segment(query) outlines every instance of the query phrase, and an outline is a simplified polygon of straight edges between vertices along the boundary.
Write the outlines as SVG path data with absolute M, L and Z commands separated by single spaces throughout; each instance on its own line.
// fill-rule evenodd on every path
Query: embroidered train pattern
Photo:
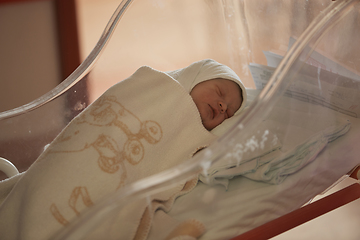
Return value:
M 149 120 L 142 121 L 134 114 L 117 101 L 115 96 L 103 96 L 95 102 L 84 112 L 75 119 L 70 128 L 59 137 L 57 144 L 52 152 L 56 153 L 63 152 L 80 152 L 90 148 L 95 149 L 98 154 L 97 163 L 99 168 L 106 173 L 112 174 L 120 171 L 120 181 L 117 188 L 122 187 L 126 181 L 127 175 L 125 161 L 134 166 L 138 164 L 143 160 L 145 153 L 145 149 L 141 141 L 144 140 L 150 144 L 155 144 L 159 142 L 163 135 L 162 128 L 157 122 Z M 73 189 L 68 204 L 78 216 L 79 211 L 75 208 L 80 197 L 83 203 L 87 207 L 91 206 L 92 202 L 88 190 L 83 186 L 78 186 Z M 65 225 L 67 221 L 61 214 L 55 203 L 53 203 L 50 208 L 52 214 L 61 224 Z M 87 134 L 86 131 L 102 128 L 99 134 Z M 120 130 L 122 138 L 117 140 L 115 132 Z M 68 140 L 72 140 L 72 144 L 68 144 Z M 83 136 L 87 136 L 85 140 Z

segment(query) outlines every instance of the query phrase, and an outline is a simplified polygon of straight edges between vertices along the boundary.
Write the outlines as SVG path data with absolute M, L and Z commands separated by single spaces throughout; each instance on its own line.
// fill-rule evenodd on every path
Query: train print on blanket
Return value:
M 91 106 L 91 107 L 72 122 L 73 127 L 69 129 L 61 135 L 56 146 L 49 152 L 54 153 L 63 153 L 82 152 L 92 147 L 97 153 L 97 163 L 100 170 L 109 174 L 120 172 L 120 180 L 117 189 L 124 186 L 127 176 L 125 161 L 132 165 L 136 165 L 140 163 L 144 157 L 145 149 L 141 141 L 145 141 L 150 144 L 156 144 L 162 139 L 162 128 L 157 122 L 149 120 L 142 121 L 135 115 L 118 102 L 115 96 L 103 96 Z M 70 194 L 68 203 L 70 208 L 78 215 L 81 211 L 77 209 L 80 199 L 84 206 L 89 207 L 93 204 L 89 191 L 86 186 L 76 186 Z M 50 208 L 51 213 L 59 223 L 66 225 L 68 222 L 61 213 L 54 202 Z M 90 130 L 99 134 L 89 134 Z

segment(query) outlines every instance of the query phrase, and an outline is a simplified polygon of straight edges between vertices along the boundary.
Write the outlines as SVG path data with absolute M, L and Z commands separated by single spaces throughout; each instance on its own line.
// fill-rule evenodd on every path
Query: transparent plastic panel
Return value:
M 286 1 L 269 1 L 265 3 L 261 1 L 202 1 L 194 3 L 187 1 L 161 1 L 125 1 L 120 4 L 126 6 L 126 14 L 114 14 L 109 24 L 105 29 L 96 46 L 80 67 L 58 87 L 41 98 L 19 108 L 2 113 L 0 119 L 17 119 L 16 115 L 23 114 L 26 122 L 19 125 L 30 125 L 26 114 L 38 116 L 33 121 L 32 125 L 43 126 L 47 124 L 39 124 L 43 115 L 47 115 L 54 121 L 59 121 L 64 115 L 68 116 L 57 129 L 42 130 L 42 133 L 36 133 L 34 129 L 29 133 L 30 128 L 18 129 L 18 125 L 9 120 L 1 120 L 0 125 L 3 137 L 2 144 L 1 156 L 10 160 L 22 171 L 26 170 L 43 150 L 45 145 L 49 143 L 73 117 L 98 97 L 107 89 L 116 83 L 130 76 L 142 65 L 147 65 L 162 71 L 172 70 L 182 68 L 200 59 L 211 58 L 228 66 L 236 72 L 247 87 L 252 88 L 256 87 L 247 64 L 252 62 L 266 64 L 266 59 L 262 51 L 270 51 L 284 55 L 287 50 L 289 36 L 299 37 L 314 17 L 328 5 L 329 1 L 321 1 L 311 2 L 305 1 L 290 3 Z M 62 110 L 58 111 L 59 117 L 47 110 L 39 110 L 35 113 L 26 113 L 32 109 L 41 106 L 54 98 L 60 98 L 64 100 L 56 100 Z M 19 142 L 23 142 L 21 146 L 25 145 L 32 150 L 24 151 L 10 150 L 9 145 L 15 146 Z M 13 127 L 18 132 L 22 130 L 29 140 L 25 141 L 23 137 L 12 139 Z M 52 136 L 46 140 L 32 140 L 42 135 Z M 81 86 L 67 90 L 78 81 Z
M 359 1 L 196 1 L 123 1 L 112 17 L 94 50 L 78 69 L 68 78 L 58 92 L 65 90 L 59 97 L 55 89 L 39 108 L 32 110 L 31 104 L 15 111 L 13 116 L 5 112 L 1 125 L 4 130 L 18 120 L 23 129 L 24 136 L 40 125 L 50 139 L 33 144 L 39 155 L 47 143 L 75 116 L 113 85 L 128 77 L 144 64 L 160 71 L 169 71 L 185 67 L 198 60 L 211 58 L 232 68 L 247 87 L 247 108 L 230 121 L 224 134 L 214 139 L 209 146 L 173 166 L 166 162 L 149 164 L 151 174 L 141 178 L 143 172 L 133 172 L 131 167 L 137 165 L 136 155 L 143 150 L 141 143 L 149 145 L 157 141 L 158 126 L 152 123 L 149 128 L 154 135 L 152 139 L 137 139 L 138 135 L 131 135 L 130 153 L 134 158 L 126 158 L 128 152 L 122 151 L 120 156 L 127 160 L 115 161 L 113 155 L 119 152 L 112 140 L 105 137 L 86 145 L 84 149 L 100 154 L 95 165 L 108 170 L 103 177 L 90 176 L 81 179 L 82 186 L 75 188 L 65 208 L 57 208 L 55 203 L 49 208 L 52 215 L 51 231 L 42 235 L 54 239 L 172 239 L 189 235 L 193 239 L 230 239 L 298 208 L 323 191 L 358 164 L 359 116 L 359 36 Z M 93 104 L 95 120 L 89 125 L 95 126 L 105 119 L 111 127 L 113 114 L 109 108 L 110 104 L 122 114 L 130 114 L 110 97 L 101 105 Z M 92 165 L 83 163 L 67 172 L 66 168 L 53 173 L 73 178 L 89 170 Z M 46 163 L 44 156 L 39 164 L 34 164 L 15 187 L 22 187 L 20 182 Z M 154 89 L 139 93 L 129 97 L 140 99 L 139 108 L 147 103 L 140 97 Z M 86 85 L 86 96 L 76 88 L 75 82 Z M 46 120 L 54 124 L 39 123 L 44 116 L 55 117 L 58 121 Z M 107 192 L 107 186 L 120 181 L 116 191 Z M 45 187 L 62 189 L 61 180 L 53 186 L 44 181 Z M 90 192 L 84 187 L 88 180 L 95 183 Z M 34 221 L 18 230 L 30 229 Z M 108 128 L 104 135 L 117 130 Z M 127 80 L 116 86 L 127 86 Z M 81 121 L 87 113 L 73 121 Z M 27 120 L 34 116 L 32 126 Z M 69 126 L 77 126 L 72 121 Z M 181 133 L 173 139 L 181 138 Z M 197 137 L 190 134 L 189 139 Z M 53 133 L 47 127 L 54 129 Z

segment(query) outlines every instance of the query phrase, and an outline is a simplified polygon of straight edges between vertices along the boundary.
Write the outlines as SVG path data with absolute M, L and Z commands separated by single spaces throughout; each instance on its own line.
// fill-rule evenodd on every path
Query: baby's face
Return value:
M 220 124 L 226 119 L 232 117 L 234 114 L 240 107 L 243 101 L 242 96 L 242 91 L 239 85 L 234 82 L 230 80 L 220 79 L 212 79 L 200 83 L 195 86 L 190 93 L 190 94 L 198 109 L 201 117 L 202 122 L 205 128 L 210 131 L 211 130 Z

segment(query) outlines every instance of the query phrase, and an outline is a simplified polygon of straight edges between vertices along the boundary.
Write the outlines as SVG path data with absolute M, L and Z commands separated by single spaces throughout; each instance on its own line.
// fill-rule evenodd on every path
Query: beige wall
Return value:
M 147 65 L 162 71 L 172 70 L 184 67 L 195 61 L 206 58 L 211 58 L 229 66 L 237 73 L 247 87 L 255 88 L 248 66 L 249 63 L 267 64 L 263 51 L 272 51 L 283 55 L 286 53 L 290 36 L 298 38 L 317 14 L 330 4 L 331 0 L 308 1 L 304 0 L 244 0 L 240 1 L 226 0 L 196 0 L 169 0 L 165 1 L 153 0 L 137 0 L 132 3 L 118 24 L 116 29 L 89 78 L 90 99 L 94 100 L 109 87 L 132 74 L 142 65 Z M 77 0 L 78 10 L 79 34 L 81 45 L 81 55 L 84 60 L 95 46 L 111 16 L 120 2 L 115 0 Z
M 52 1 L 36 1 L 32 2 L 27 2 L 0 4 L 0 112 L 20 106 L 36 99 L 56 86 L 60 81 L 60 67 L 59 63 L 56 32 Z

